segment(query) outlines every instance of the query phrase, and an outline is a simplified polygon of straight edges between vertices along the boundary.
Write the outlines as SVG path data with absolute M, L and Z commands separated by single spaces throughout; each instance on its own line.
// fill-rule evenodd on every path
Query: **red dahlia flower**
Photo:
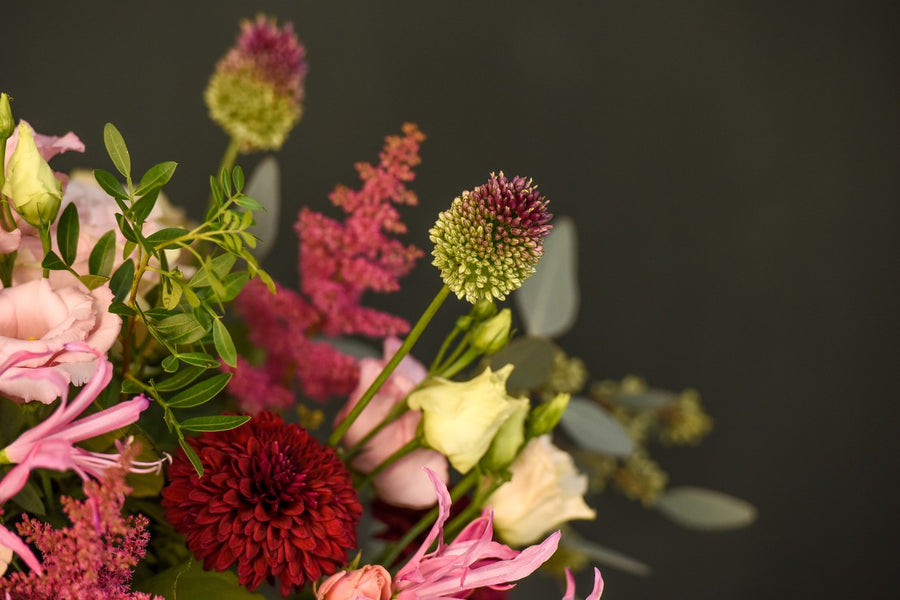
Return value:
M 261 412 L 245 425 L 231 431 L 207 433 L 188 441 L 201 457 L 205 475 L 200 479 L 183 453 L 179 452 L 168 470 L 170 482 L 161 494 L 168 518 L 178 532 L 186 535 L 188 548 L 204 561 L 204 568 L 222 571 L 237 563 L 239 582 L 254 591 L 264 580 L 280 579 L 282 595 L 298 590 L 306 583 L 337 572 L 346 561 L 348 551 L 357 546 L 357 527 L 362 510 L 348 471 L 332 450 L 322 445 L 300 426 L 285 423 L 274 413 Z

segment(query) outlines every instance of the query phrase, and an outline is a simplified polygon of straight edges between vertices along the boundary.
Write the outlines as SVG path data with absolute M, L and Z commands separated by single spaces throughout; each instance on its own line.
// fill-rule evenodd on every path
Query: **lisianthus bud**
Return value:
M 525 420 L 529 413 L 530 403 L 527 397 L 515 399 L 514 411 L 501 427 L 493 439 L 487 455 L 487 465 L 490 469 L 497 470 L 504 469 L 514 461 L 520 448 L 525 440 Z
M 517 177 L 510 181 L 501 172 L 499 176 L 493 174 L 487 183 L 454 199 L 450 209 L 440 214 L 435 225 L 429 232 L 433 245 L 433 264 L 440 269 L 442 279 L 457 296 L 473 303 L 483 299 L 505 299 L 506 295 L 519 287 L 532 274 L 543 252 L 543 239 L 549 231 L 551 215 L 547 211 L 547 203 L 531 180 Z
M 283 144 L 287 135 L 299 119 L 302 111 L 303 84 L 306 73 L 305 48 L 301 45 L 290 23 L 278 29 L 275 22 L 261 15 L 253 22 L 243 21 L 236 44 L 219 62 L 204 94 L 211 118 L 239 143 L 241 151 L 278 150 Z
M 472 347 L 486 355 L 491 355 L 499 351 L 508 343 L 511 326 L 511 312 L 509 308 L 504 308 L 501 312 L 490 319 L 482 322 L 474 329 L 471 339 L 471 343 Z
M 497 312 L 497 308 L 492 299 L 483 299 L 474 304 L 470 312 L 471 317 L 477 320 L 484 320 L 494 316 Z
M 8 139 L 13 133 L 15 126 L 10 103 L 9 97 L 7 93 L 0 93 L 0 140 Z
M 387 600 L 392 596 L 391 587 L 392 579 L 390 573 L 383 567 L 379 565 L 366 565 L 359 569 L 351 571 L 341 571 L 330 576 L 316 589 L 316 600 Z
M 506 391 L 506 382 L 513 368 L 511 364 L 495 372 L 488 368 L 475 378 L 465 382 L 456 382 L 441 378 L 435 378 L 406 397 L 408 405 L 412 410 L 422 410 L 424 435 L 428 445 L 447 456 L 453 466 L 461 473 L 467 473 L 485 454 L 499 429 L 521 404 L 521 400 L 509 396 Z
M 553 399 L 548 402 L 542 403 L 532 410 L 528 420 L 528 434 L 529 438 L 538 437 L 542 435 L 550 433 L 556 426 L 560 420 L 568 405 L 571 397 L 570 393 L 559 393 Z
M 10 197 L 17 212 L 30 224 L 38 228 L 48 225 L 54 221 L 58 213 L 62 197 L 62 187 L 46 160 L 42 157 L 35 143 L 30 126 L 20 123 L 17 147 L 8 161 L 6 172 L 7 179 L 3 187 L 3 193 Z

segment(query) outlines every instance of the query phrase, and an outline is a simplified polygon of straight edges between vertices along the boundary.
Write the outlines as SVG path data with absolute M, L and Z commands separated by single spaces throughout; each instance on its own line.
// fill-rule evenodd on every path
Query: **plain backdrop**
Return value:
M 227 138 L 206 116 L 201 94 L 214 64 L 234 40 L 239 20 L 262 11 L 293 22 L 309 53 L 305 115 L 279 156 L 284 203 L 280 237 L 266 267 L 288 286 L 297 284 L 293 219 L 301 204 L 328 211 L 327 194 L 338 181 L 355 186 L 354 161 L 375 160 L 383 137 L 414 120 L 428 136 L 415 185 L 422 206 L 405 211 L 411 241 L 428 249 L 427 228 L 457 193 L 484 182 L 492 170 L 533 176 L 550 200 L 553 212 L 577 219 L 582 305 L 578 326 L 559 341 L 599 379 L 637 373 L 661 388 L 698 387 L 717 427 L 699 448 L 654 452 L 674 483 L 712 487 L 749 500 L 760 510 L 753 528 L 719 535 L 686 531 L 612 492 L 597 500 L 598 519 L 580 532 L 652 565 L 649 579 L 605 569 L 606 599 L 897 598 L 898 471 L 897 428 L 898 100 L 898 11 L 888 2 L 789 3 L 673 1 L 571 2 L 524 0 L 517 2 L 114 2 L 7 3 L 2 8 L 0 88 L 15 97 L 14 112 L 44 134 L 75 131 L 88 145 L 85 155 L 59 157 L 56 168 L 109 166 L 102 145 L 102 123 L 112 120 L 125 135 L 138 170 L 167 159 L 181 163 L 167 195 L 198 217 Z M 414 319 L 441 284 L 425 259 L 398 294 L 374 302 Z M 428 358 L 461 306 L 453 302 L 416 353 Z M 546 579 L 520 586 L 521 597 L 560 597 Z M 579 597 L 588 593 L 589 575 L 579 576 Z M 239 161 L 249 169 L 261 158 L 254 155 Z

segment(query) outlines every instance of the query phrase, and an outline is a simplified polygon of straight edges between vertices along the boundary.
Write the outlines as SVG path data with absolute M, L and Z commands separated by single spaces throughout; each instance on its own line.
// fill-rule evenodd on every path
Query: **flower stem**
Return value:
M 230 170 L 234 165 L 240 149 L 240 142 L 235 138 L 231 138 L 228 146 L 224 154 L 218 170 L 217 175 L 221 174 L 222 170 L 226 169 Z
M 427 513 L 396 542 L 376 563 L 385 566 L 387 569 L 395 561 L 403 550 L 430 525 L 434 523 L 438 515 L 438 508 L 436 505 Z M 478 481 L 478 473 L 477 469 L 473 469 L 461 480 L 454 487 L 450 494 L 451 498 L 451 502 L 455 502 L 467 492 Z
M 408 354 L 428 324 L 449 294 L 450 289 L 445 283 L 412 329 L 400 347 L 369 387 L 348 415 L 335 429 L 328 440 L 328 446 L 335 447 L 340 442 L 346 432 L 366 407 L 377 392 L 387 380 L 403 358 Z
M 357 488 L 358 491 L 371 484 L 376 477 L 388 467 L 400 459 L 414 451 L 422 447 L 421 441 L 417 436 L 402 446 L 366 475 Z
M 50 228 L 49 224 L 45 225 L 43 223 L 39 230 L 43 253 L 45 257 L 52 250 L 50 236 Z M 44 268 L 43 271 L 43 278 L 49 278 L 49 269 Z
M 468 365 L 482 353 L 474 348 L 470 348 L 452 364 L 442 369 L 437 375 L 447 379 L 451 378 Z

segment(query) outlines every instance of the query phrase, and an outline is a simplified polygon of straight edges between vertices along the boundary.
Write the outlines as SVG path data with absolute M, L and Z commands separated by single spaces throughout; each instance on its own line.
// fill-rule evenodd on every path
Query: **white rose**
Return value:
M 508 396 L 505 383 L 514 366 L 508 365 L 495 372 L 488 368 L 478 376 L 466 382 L 455 382 L 441 378 L 436 378 L 407 397 L 409 408 L 422 411 L 424 435 L 428 445 L 446 456 L 454 467 L 463 474 L 468 472 L 488 450 L 494 437 L 502 425 L 520 406 L 523 400 Z
M 507 543 L 517 546 L 528 545 L 540 539 L 548 532 L 573 519 L 592 519 L 596 517 L 595 511 L 586 504 L 582 496 L 587 491 L 588 483 L 587 477 L 576 472 L 572 456 L 553 445 L 548 434 L 530 440 L 510 468 L 512 475 L 511 480 L 500 487 L 487 499 L 486 504 L 494 510 L 494 528 Z

